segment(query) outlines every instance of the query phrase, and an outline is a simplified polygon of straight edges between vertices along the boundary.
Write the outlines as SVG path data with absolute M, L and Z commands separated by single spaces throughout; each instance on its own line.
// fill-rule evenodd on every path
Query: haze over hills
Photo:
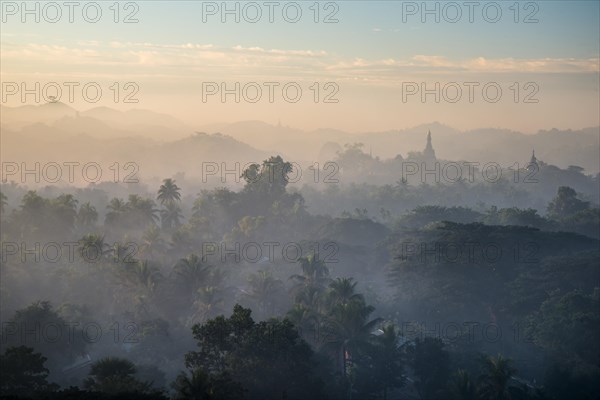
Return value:
M 218 126 L 220 132 L 265 150 L 271 148 L 286 149 L 297 159 L 305 159 L 307 155 L 320 162 L 318 154 L 324 144 L 328 142 L 337 143 L 342 146 L 347 143 L 359 142 L 364 144 L 364 150 L 383 159 L 392 158 L 400 154 L 404 157 L 411 151 L 421 151 L 425 144 L 425 138 L 428 131 L 432 132 L 435 150 L 439 158 L 450 160 L 464 160 L 482 163 L 495 162 L 505 165 L 527 162 L 534 148 L 539 158 L 563 168 L 573 165 L 581 166 L 590 173 L 597 173 L 600 169 L 597 153 L 600 143 L 600 126 L 577 131 L 543 130 L 531 135 L 504 129 L 485 128 L 469 131 L 460 131 L 437 122 L 405 129 L 354 134 L 332 129 L 322 129 L 314 131 L 302 131 L 285 126 L 277 126 L 257 121 L 246 121 Z M 203 130 L 210 132 L 205 126 Z
M 120 163 L 121 178 L 125 174 L 124 167 L 128 162 L 137 164 L 135 176 L 145 182 L 153 180 L 159 181 L 165 176 L 172 176 L 179 173 L 184 173 L 186 177 L 192 177 L 200 181 L 202 174 L 203 163 L 225 163 L 230 166 L 236 163 L 243 165 L 252 162 L 260 162 L 269 157 L 269 153 L 257 150 L 246 144 L 227 136 L 216 134 L 211 135 L 200 133 L 166 143 L 159 143 L 152 140 L 131 137 L 121 138 L 101 139 L 84 134 L 67 137 L 52 136 L 57 130 L 38 124 L 29 129 L 17 132 L 3 129 L 2 136 L 2 162 L 26 163 L 27 168 L 33 168 L 33 163 L 58 162 L 77 162 L 82 165 L 92 162 L 99 164 L 108 180 L 113 179 L 113 173 L 108 170 L 116 163 Z M 29 145 L 18 145 L 24 141 L 29 141 Z M 47 137 L 34 140 L 34 136 L 40 137 L 44 135 Z M 67 177 L 63 171 L 63 178 Z M 78 180 L 78 184 L 85 183 Z
M 1 2 L 0 52 L 0 400 L 184 400 L 193 399 L 246 400 L 424 400 L 600 400 L 600 1 L 556 1 L 472 2 L 344 1 L 254 2 L 168 1 Z
M 1 106 L 2 152 L 5 159 L 22 160 L 45 160 L 60 159 L 62 154 L 71 158 L 78 153 L 85 157 L 91 148 L 98 159 L 110 160 L 128 158 L 146 159 L 150 164 L 147 171 L 152 171 L 164 162 L 168 171 L 184 171 L 201 159 L 205 161 L 260 161 L 268 155 L 279 154 L 290 160 L 303 163 L 323 162 L 323 150 L 326 143 L 330 148 L 342 148 L 346 144 L 359 142 L 364 144 L 363 150 L 383 159 L 394 158 L 399 154 L 404 157 L 410 152 L 423 150 L 426 133 L 431 130 L 437 157 L 448 160 L 463 160 L 482 163 L 495 162 L 505 166 L 526 163 L 534 148 L 539 159 L 563 168 L 573 165 L 581 166 L 589 173 L 594 174 L 600 172 L 600 163 L 597 152 L 600 147 L 600 126 L 576 131 L 542 130 L 532 135 L 496 128 L 485 128 L 463 132 L 437 122 L 405 129 L 355 134 L 327 128 L 311 131 L 304 131 L 279 123 L 275 125 L 260 121 L 243 121 L 226 124 L 201 125 L 197 128 L 190 127 L 172 116 L 147 110 L 120 111 L 106 107 L 99 107 L 80 112 L 63 103 L 49 103 L 45 105 L 12 107 Z M 193 132 L 207 132 L 210 134 L 198 136 Z
M 20 129 L 36 123 L 40 123 L 56 127 L 66 133 L 84 133 L 101 138 L 114 138 L 128 136 L 141 136 L 148 138 L 167 141 L 188 136 L 194 130 L 177 119 L 168 115 L 146 110 L 136 109 L 121 111 L 106 107 L 96 107 L 83 111 L 79 111 L 61 102 L 43 104 L 38 106 L 28 105 L 17 107 L 0 106 L 2 126 L 12 129 Z

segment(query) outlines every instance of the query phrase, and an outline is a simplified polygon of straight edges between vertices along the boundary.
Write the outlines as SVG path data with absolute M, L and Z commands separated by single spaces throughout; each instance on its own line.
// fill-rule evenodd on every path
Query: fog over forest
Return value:
M 322 400 L 600 400 L 600 18 L 598 2 L 290 2 L 72 2 L 74 8 L 59 2 L 12 2 L 0 1 L 2 61 L 0 75 L 0 399 Z
M 19 359 L 25 358 L 31 369 L 41 356 L 48 375 L 36 372 L 36 381 L 13 375 L 6 391 L 20 393 L 78 386 L 82 390 L 106 393 L 135 390 L 137 396 L 188 398 L 288 398 L 341 398 L 350 390 L 358 397 L 429 398 L 449 396 L 467 383 L 475 387 L 480 370 L 509 374 L 505 389 L 518 398 L 550 398 L 564 392 L 587 398 L 598 390 L 598 347 L 594 345 L 599 326 L 599 176 L 592 156 L 573 158 L 588 165 L 586 169 L 556 154 L 562 141 L 572 149 L 597 148 L 598 128 L 577 132 L 541 132 L 533 137 L 512 133 L 516 149 L 525 141 L 537 148 L 529 157 L 483 164 L 467 158 L 437 158 L 447 152 L 437 144 L 436 128 L 443 132 L 451 129 L 435 123 L 422 127 L 419 135 L 411 131 L 381 134 L 410 145 L 420 135 L 422 149 L 401 145 L 394 157 L 380 157 L 356 135 L 339 133 L 315 148 L 315 163 L 285 159 L 287 146 L 269 150 L 235 133 L 239 126 L 269 126 L 255 122 L 221 128 L 225 133 L 193 133 L 181 139 L 158 141 L 143 135 L 143 131 L 177 132 L 176 119 L 142 110 L 131 111 L 156 122 L 155 127 L 129 125 L 130 136 L 119 139 L 92 136 L 97 124 L 112 129 L 92 117 L 63 114 L 72 108 L 53 103 L 9 112 L 35 123 L 19 127 L 16 117 L 3 126 L 3 139 L 14 146 L 3 157 L 2 210 L 2 329 L 7 374 L 12 374 Z M 94 146 L 94 165 L 79 157 L 81 146 Z M 117 159 L 115 148 L 135 142 L 140 154 L 125 149 Z M 195 390 L 214 391 L 213 397 L 192 397 Z M 70 124 L 80 132 L 58 128 Z M 30 139 L 33 147 L 15 144 Z M 128 115 L 111 111 L 124 120 Z

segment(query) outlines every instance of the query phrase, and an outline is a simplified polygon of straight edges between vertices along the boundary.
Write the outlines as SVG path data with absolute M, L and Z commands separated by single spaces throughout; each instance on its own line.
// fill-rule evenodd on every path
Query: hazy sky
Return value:
M 505 127 L 529 132 L 549 128 L 578 128 L 599 125 L 599 94 L 600 10 L 598 1 L 484 2 L 412 2 L 388 1 L 292 2 L 246 2 L 150 1 L 98 3 L 102 13 L 97 23 L 85 21 L 82 10 L 86 4 L 88 21 L 96 17 L 95 5 L 83 1 L 73 11 L 73 22 L 69 23 L 69 8 L 58 2 L 62 16 L 58 19 L 55 7 L 32 1 L 25 4 L 33 11 L 38 4 L 40 22 L 35 22 L 36 13 L 23 15 L 22 2 L 2 2 L 1 53 L 2 104 L 13 106 L 24 103 L 12 85 L 57 82 L 64 92 L 60 100 L 69 104 L 67 82 L 77 82 L 73 106 L 82 110 L 101 105 L 123 109 L 144 108 L 170 113 L 196 125 L 257 119 L 306 129 L 328 127 L 357 131 L 402 128 L 436 120 L 463 129 L 482 127 Z M 84 99 L 80 87 L 94 81 L 103 91 L 96 104 Z M 239 81 L 240 102 L 236 103 L 235 94 L 228 94 L 222 102 L 221 92 L 223 82 L 231 90 Z M 237 24 L 234 14 L 222 15 L 224 5 L 233 11 L 237 4 L 240 20 Z M 121 102 L 130 93 L 137 104 Z M 263 16 L 255 23 L 251 22 L 259 8 Z M 27 95 L 25 104 L 35 104 L 34 95 Z M 139 22 L 122 23 L 129 14 Z M 327 16 L 339 22 L 323 23 Z M 439 14 L 424 14 L 424 7 Z M 431 90 L 423 99 L 423 89 Z M 269 22 L 270 9 L 275 22 Z M 287 98 L 281 91 L 286 84 Z M 49 86 L 47 96 L 55 90 Z M 296 18 L 298 8 L 303 14 Z

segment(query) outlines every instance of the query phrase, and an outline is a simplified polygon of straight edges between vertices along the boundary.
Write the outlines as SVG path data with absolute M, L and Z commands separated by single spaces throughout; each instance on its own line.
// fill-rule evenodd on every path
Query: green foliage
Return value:
M 108 211 L 105 218 L 105 225 L 117 229 L 135 229 L 142 230 L 146 228 L 150 225 L 154 225 L 158 219 L 157 213 L 160 211 L 155 208 L 155 202 L 148 198 L 144 198 L 135 194 L 130 194 L 126 203 L 121 199 L 113 198 L 107 207 Z
M 600 281 L 600 270 L 598 266 L 600 262 L 600 253 L 596 250 L 590 250 L 576 253 L 568 256 L 564 255 L 543 258 L 539 264 L 539 268 L 525 268 L 514 281 L 509 284 L 512 301 L 511 310 L 515 315 L 525 316 L 538 312 L 541 304 L 552 296 L 577 290 L 587 293 L 591 293 Z
M 81 332 L 76 326 L 69 327 L 69 322 L 60 316 L 48 301 L 38 301 L 23 309 L 17 310 L 12 318 L 3 324 L 2 335 L 3 346 L 27 346 L 44 355 L 44 361 L 47 357 L 50 368 L 61 368 L 70 363 L 79 355 L 83 353 L 87 345 Z
M 356 389 L 357 393 L 360 398 L 373 397 L 387 399 L 389 391 L 401 388 L 406 384 L 406 380 L 403 374 L 404 370 L 404 355 L 400 345 L 400 335 L 397 329 L 392 325 L 387 325 L 382 328 L 382 334 L 371 338 L 369 346 L 363 356 L 359 358 L 356 370 Z
M 254 164 L 250 166 L 242 173 L 242 177 L 246 182 L 244 189 L 245 192 L 257 196 L 254 198 L 268 200 L 271 204 L 285 193 L 287 184 L 289 183 L 289 179 L 288 175 L 292 172 L 292 164 L 284 161 L 280 156 L 276 156 L 264 161 L 262 165 Z
M 420 228 L 434 222 L 447 221 L 461 223 L 469 223 L 481 221 L 482 216 L 481 214 L 468 208 L 462 207 L 427 206 L 418 206 L 400 218 L 398 225 L 404 228 Z
M 550 399 L 595 400 L 600 392 L 600 368 L 587 368 L 572 362 L 559 359 L 547 369 L 544 379 L 544 387 L 547 393 L 551 394 Z
M 591 237 L 600 238 L 600 208 L 596 207 L 597 208 L 588 208 L 571 215 L 562 219 L 559 225 L 561 230 L 576 232 Z
M 97 234 L 85 234 L 79 241 L 78 249 L 78 253 L 82 260 L 86 262 L 99 262 L 105 260 L 109 252 L 108 248 L 109 246 L 104 241 L 104 237 Z
M 8 204 L 8 199 L 6 195 L 4 193 L 0 192 L 0 213 L 3 217 L 4 211 L 5 213 L 5 208 Z
M 316 364 L 313 353 L 308 344 L 301 339 L 295 327 L 287 320 L 272 320 L 255 323 L 250 315 L 252 310 L 236 305 L 231 316 L 227 318 L 221 316 L 207 321 L 202 325 L 195 325 L 192 329 L 195 338 L 198 342 L 199 350 L 186 354 L 186 366 L 193 371 L 200 369 L 212 379 L 216 379 L 226 372 L 236 382 L 242 385 L 247 392 L 246 398 L 255 399 L 273 399 L 286 398 L 291 399 L 318 398 L 323 388 L 319 378 L 312 373 Z
M 188 374 L 181 372 L 173 383 L 172 386 L 175 392 L 173 399 L 176 400 L 237 400 L 244 398 L 244 391 L 242 387 L 239 383 L 233 381 L 227 372 L 216 374 L 209 374 L 201 369 L 195 369 Z
M 180 189 L 172 178 L 164 180 L 155 199 L 147 194 L 130 195 L 125 187 L 78 189 L 77 197 L 47 188 L 37 192 L 20 189 L 21 207 L 2 217 L 3 240 L 79 239 L 78 260 L 51 268 L 38 268 L 31 262 L 17 264 L 18 254 L 2 264 L 2 289 L 3 311 L 17 309 L 29 293 L 44 293 L 52 286 L 52 296 L 70 302 L 55 313 L 48 303 L 38 303 L 20 311 L 3 325 L 3 344 L 19 346 L 33 326 L 99 320 L 112 332 L 95 344 L 90 354 L 126 354 L 141 367 L 120 358 L 94 363 L 86 391 L 66 389 L 47 398 L 165 398 L 150 387 L 163 387 L 166 371 L 181 363 L 181 354 L 190 349 L 189 326 L 199 347 L 186 355 L 187 372 L 179 375 L 173 384 L 176 398 L 222 399 L 305 398 L 403 398 L 416 388 L 423 399 L 595 399 L 600 391 L 600 351 L 596 338 L 600 335 L 598 247 L 600 209 L 583 200 L 580 184 L 559 188 L 557 197 L 548 205 L 548 217 L 539 215 L 540 197 L 534 192 L 548 189 L 548 184 L 520 186 L 503 179 L 495 184 L 458 182 L 451 185 L 414 185 L 406 179 L 377 186 L 381 170 L 364 177 L 370 184 L 327 185 L 324 191 L 287 186 L 292 166 L 277 156 L 244 170 L 245 188 L 238 193 L 226 188 L 202 190 L 194 203 L 190 220 L 183 220 Z M 317 253 L 299 259 L 296 274 L 290 276 L 280 258 L 242 269 L 228 261 L 202 258 L 205 242 L 218 242 L 269 241 L 273 239 L 298 242 L 304 251 L 327 240 L 339 243 L 340 265 L 328 264 Z M 12 360 L 32 373 L 7 374 L 19 389 L 49 391 L 44 359 L 51 371 L 58 373 L 89 347 L 78 330 L 53 343 L 38 340 L 30 345 L 35 349 L 3 354 L 3 365 Z M 417 339 L 411 347 L 393 324 L 418 319 L 423 330 L 435 323 L 470 321 L 496 324 L 504 333 L 501 343 L 463 342 L 464 334 L 456 342 L 431 338 Z M 364 152 L 360 145 L 349 145 L 339 159 L 344 176 L 383 168 L 396 181 L 402 157 L 386 163 Z M 110 343 L 116 330 L 112 323 L 134 319 L 136 343 Z M 106 245 L 120 238 L 140 243 L 140 251 L 131 262 L 123 262 L 131 247 Z M 483 359 L 480 379 L 473 379 L 476 353 L 507 355 Z M 98 224 L 97 193 L 108 206 L 104 224 Z M 482 257 L 481 248 L 487 245 L 500 250 L 500 257 Z M 218 316 L 239 300 L 253 309 L 236 306 L 231 317 Z M 588 186 L 591 180 L 573 167 L 568 172 Z M 543 389 L 534 383 L 551 363 Z M 405 243 L 416 244 L 417 253 L 400 253 Z M 451 246 L 462 246 L 462 253 L 452 260 Z M 556 171 L 545 169 L 539 175 L 550 179 Z M 287 319 L 260 320 L 283 314 L 288 308 Z M 430 251 L 438 246 L 450 251 L 435 255 Z M 474 254 L 467 249 L 470 243 L 479 244 Z M 11 200 L 20 193 L 9 187 Z M 8 204 L 2 194 L 2 214 Z M 451 369 L 462 368 L 449 380 Z M 356 210 L 334 219 L 343 210 Z M 383 315 L 391 322 L 382 327 Z M 419 245 L 429 250 L 423 257 Z M 31 379 L 29 386 L 18 379 Z M 398 229 L 389 231 L 395 220 Z
M 596 288 L 592 294 L 586 294 L 578 290 L 565 293 L 556 292 L 541 304 L 539 312 L 532 316 L 529 322 L 529 332 L 535 343 L 551 352 L 566 361 L 582 362 L 596 367 L 600 366 L 600 345 L 597 339 L 600 335 L 600 288 Z
M 62 194 L 53 199 L 42 198 L 36 191 L 28 191 L 22 198 L 20 208 L 12 213 L 7 222 L 18 230 L 22 236 L 30 240 L 51 236 L 52 237 L 65 237 L 72 232 L 77 216 L 77 207 L 78 201 L 70 194 Z
M 509 389 L 510 381 L 516 372 L 516 370 L 512 365 L 511 360 L 504 358 L 501 354 L 496 357 L 484 357 L 482 360 L 482 369 L 478 385 L 478 397 L 482 400 L 511 400 L 512 398 Z
M 548 229 L 552 227 L 552 223 L 538 214 L 537 210 L 529 208 L 527 209 L 520 209 L 516 207 L 498 209 L 497 207 L 493 206 L 488 211 L 483 218 L 484 223 L 492 225 L 517 225 L 534 227 L 542 229 Z
M 271 317 L 275 316 L 280 300 L 284 292 L 284 283 L 279 279 L 275 278 L 271 272 L 267 270 L 260 270 L 256 273 L 250 275 L 248 279 L 249 291 L 243 294 L 244 296 L 250 303 L 255 305 L 259 315 Z
M 398 300 L 403 302 L 416 314 L 423 312 L 435 312 L 445 316 L 448 320 L 467 319 L 483 320 L 490 317 L 490 308 L 493 303 L 499 309 L 511 306 L 514 313 L 522 313 L 514 305 L 534 294 L 542 295 L 534 285 L 524 290 L 517 284 L 525 279 L 545 280 L 543 259 L 564 255 L 565 250 L 572 254 L 592 251 L 599 245 L 597 240 L 563 232 L 544 232 L 534 228 L 514 226 L 491 226 L 480 224 L 459 224 L 447 222 L 416 231 L 400 231 L 390 237 L 390 250 L 397 257 L 396 262 L 389 266 L 389 276 L 397 291 Z M 589 265 L 583 278 L 576 279 L 598 278 Z M 560 268 L 563 276 L 580 274 L 572 270 Z M 512 297 L 521 289 L 523 297 Z
M 95 207 L 90 204 L 90 202 L 85 202 L 87 203 L 82 204 L 77 214 L 77 221 L 79 225 L 84 228 L 88 229 L 94 226 L 98 219 L 98 213 Z
M 169 178 L 163 180 L 163 184 L 160 187 L 158 191 L 157 200 L 159 200 L 161 205 L 173 203 L 181 200 L 180 188 L 176 185 L 175 180 Z
M 39 353 L 35 353 L 33 348 L 22 346 L 10 347 L 0 356 L 0 393 L 4 395 L 23 396 L 31 395 L 37 392 L 57 390 L 58 386 L 54 384 L 49 384 L 47 378 L 49 371 L 44 365 L 47 359 Z
M 575 190 L 567 186 L 562 186 L 558 188 L 558 192 L 556 196 L 549 204 L 547 208 L 548 214 L 552 219 L 560 220 L 574 215 L 588 208 L 590 204 L 577 198 L 577 194 Z
M 346 217 L 344 218 L 336 218 L 323 224 L 317 231 L 318 237 L 334 240 L 338 243 L 344 243 L 359 246 L 373 246 L 386 238 L 390 230 L 383 225 L 366 218 Z
M 110 357 L 101 359 L 92 364 L 88 377 L 84 383 L 85 388 L 89 390 L 101 392 L 113 395 L 127 393 L 147 393 L 153 391 L 150 383 L 143 382 L 135 378 L 137 369 L 131 361 L 121 358 Z
M 184 289 L 185 295 L 193 297 L 197 290 L 208 283 L 211 272 L 211 266 L 207 263 L 205 259 L 195 254 L 191 254 L 184 258 L 180 259 L 173 268 L 172 272 L 180 288 Z
M 329 281 L 329 270 L 325 262 L 321 259 L 320 259 L 318 254 L 313 254 L 306 257 L 300 257 L 297 263 L 301 266 L 302 274 L 294 274 L 289 278 L 297 283 L 292 290 L 296 295 L 297 302 L 302 297 L 304 297 L 306 302 L 306 294 L 314 290 L 320 293 L 325 289 L 326 285 Z
M 164 209 L 160 210 L 161 224 L 162 228 L 168 230 L 172 229 L 181 225 L 181 220 L 183 217 L 180 207 L 176 203 L 172 202 L 167 202 Z
M 450 382 L 448 390 L 448 394 L 449 400 L 476 400 L 476 387 L 474 383 L 466 370 L 459 369 L 453 376 Z
M 428 337 L 415 339 L 414 344 L 408 348 L 409 363 L 415 375 L 415 386 L 422 399 L 439 399 L 446 388 L 447 382 L 450 375 L 450 361 L 448 352 L 444 349 L 444 345 L 441 339 Z

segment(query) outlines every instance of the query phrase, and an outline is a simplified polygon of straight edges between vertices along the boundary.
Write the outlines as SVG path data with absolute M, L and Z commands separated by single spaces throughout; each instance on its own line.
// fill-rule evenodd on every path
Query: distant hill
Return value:
M 2 127 L 9 129 L 18 130 L 39 123 L 55 127 L 64 133 L 78 134 L 83 133 L 100 138 L 115 138 L 129 136 L 139 136 L 156 140 L 165 141 L 186 137 L 192 133 L 193 129 L 172 116 L 151 111 L 135 109 L 126 111 L 121 111 L 105 107 L 98 107 L 79 112 L 68 105 L 60 102 L 34 106 L 30 105 L 15 107 L 0 106 Z
M 279 154 L 285 158 L 305 165 L 323 161 L 324 154 L 332 155 L 332 151 L 322 152 L 325 143 L 329 149 L 342 148 L 344 144 L 359 142 L 364 143 L 363 150 L 383 159 L 394 158 L 399 154 L 405 157 L 410 151 L 421 151 L 425 146 L 427 131 L 431 131 L 436 154 L 440 159 L 473 161 L 482 164 L 495 162 L 507 167 L 516 163 L 522 166 L 527 163 L 534 147 L 539 160 L 564 168 L 573 165 L 583 167 L 587 173 L 598 173 L 600 169 L 600 126 L 581 130 L 542 130 L 533 135 L 502 129 L 486 128 L 468 131 L 460 131 L 438 122 L 418 126 L 407 129 L 375 132 L 351 133 L 325 128 L 312 131 L 304 131 L 280 124 L 273 125 L 260 121 L 244 121 L 228 124 L 213 124 L 198 128 L 190 127 L 172 116 L 147 110 L 135 109 L 127 111 L 120 111 L 105 107 L 98 107 L 79 112 L 68 105 L 59 102 L 33 106 L 29 105 L 17 107 L 0 106 L 2 132 L 18 132 L 33 141 L 52 138 L 58 139 L 81 135 L 99 139 L 113 139 L 136 138 L 137 145 L 161 142 L 169 149 L 179 146 L 182 153 L 191 154 L 186 141 L 196 131 L 221 134 L 230 137 L 234 141 L 209 135 L 211 143 L 219 143 L 218 149 L 201 140 L 204 152 L 208 147 L 214 150 L 201 153 L 202 157 L 225 158 L 253 158 L 260 154 L 270 155 Z M 183 167 L 185 158 L 172 155 L 171 161 Z M 197 137 L 191 144 L 193 149 L 199 143 Z M 248 151 L 241 151 L 240 144 L 246 144 Z M 234 153 L 230 154 L 229 146 Z
M 330 129 L 322 129 L 314 131 L 302 131 L 288 127 L 271 125 L 257 121 L 246 121 L 232 124 L 219 126 L 219 131 L 264 150 L 277 149 L 285 150 L 295 160 L 320 161 L 320 153 L 325 143 L 343 145 L 349 143 L 359 142 L 365 144 L 363 150 L 384 159 L 393 158 L 399 154 L 405 157 L 410 151 L 422 151 L 425 145 L 427 132 L 431 130 L 436 154 L 440 159 L 478 162 L 482 165 L 493 161 L 507 167 L 518 163 L 522 166 L 528 162 L 534 148 L 539 159 L 563 168 L 573 165 L 581 166 L 589 173 L 600 173 L 600 160 L 598 156 L 600 149 L 600 127 L 594 127 L 581 130 L 560 130 L 540 131 L 534 135 L 502 129 L 486 128 L 468 131 L 460 131 L 437 122 L 406 129 L 356 134 Z
M 0 105 L 1 125 L 17 129 L 31 124 L 40 123 L 51 123 L 56 121 L 65 117 L 75 117 L 78 111 L 60 101 L 55 103 L 48 103 L 41 105 L 26 105 L 18 107 L 11 107 Z
M 90 135 L 85 131 L 78 133 L 67 133 L 56 126 L 37 123 L 20 130 L 2 129 L 2 140 L 1 157 L 4 162 L 16 162 L 19 166 L 23 163 L 31 170 L 36 162 L 43 166 L 48 162 L 77 162 L 81 165 L 92 162 L 98 163 L 102 169 L 104 180 L 113 180 L 114 172 L 111 168 L 115 163 L 119 163 L 120 181 L 133 169 L 124 169 L 125 164 L 131 162 L 137 166 L 135 177 L 146 183 L 150 181 L 159 181 L 167 177 L 182 174 L 188 178 L 193 178 L 200 182 L 204 163 L 212 163 L 219 169 L 206 180 L 211 185 L 221 185 L 221 170 L 230 170 L 241 169 L 250 162 L 261 162 L 271 155 L 225 135 L 197 133 L 182 139 L 173 140 L 165 143 L 137 136 L 111 137 L 104 138 Z M 92 118 L 95 123 L 86 125 L 92 130 L 107 126 Z M 76 169 L 75 179 L 78 184 L 85 184 L 81 179 L 81 169 Z M 68 170 L 65 166 L 63 170 L 63 184 L 67 184 Z M 35 176 L 26 177 L 25 184 L 34 185 Z M 229 174 L 227 183 L 238 178 Z M 20 181 L 19 174 L 8 179 Z M 48 184 L 42 178 L 40 184 Z
M 81 113 L 81 115 L 98 119 L 113 127 L 136 132 L 139 132 L 145 136 L 160 140 L 170 140 L 187 136 L 192 129 L 177 119 L 169 115 L 141 109 L 135 109 L 122 112 L 106 107 L 97 107 Z

